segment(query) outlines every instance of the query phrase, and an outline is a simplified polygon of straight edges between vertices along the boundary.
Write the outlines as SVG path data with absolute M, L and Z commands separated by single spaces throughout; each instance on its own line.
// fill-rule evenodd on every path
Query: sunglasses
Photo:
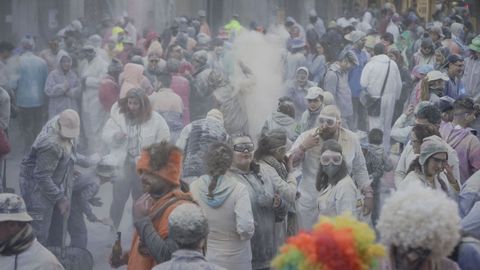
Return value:
M 343 160 L 343 156 L 340 154 L 325 154 L 320 157 L 320 164 L 324 166 L 331 165 L 329 164 L 337 165 L 341 165 L 341 164 Z
M 321 125 L 326 125 L 327 127 L 331 127 L 336 126 L 334 125 L 338 122 L 337 121 L 335 118 L 323 117 L 319 117 L 318 119 L 318 123 Z
M 233 150 L 236 152 L 245 152 L 246 150 L 250 153 L 251 152 L 253 152 L 254 148 L 254 144 L 252 143 L 239 143 L 241 144 L 236 144 L 233 146 Z

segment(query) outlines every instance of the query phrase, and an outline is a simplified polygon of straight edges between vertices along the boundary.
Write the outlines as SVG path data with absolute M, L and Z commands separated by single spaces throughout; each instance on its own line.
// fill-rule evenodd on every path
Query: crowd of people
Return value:
M 253 22 L 245 27 L 237 14 L 217 31 L 210 30 L 205 11 L 199 11 L 197 18 L 178 17 L 164 32 L 138 32 L 133 19 L 125 16 L 115 20 L 107 16 L 98 27 L 77 19 L 61 30 L 42 51 L 37 49 L 35 37 L 27 35 L 16 45 L 6 41 L 0 42 L 0 161 L 4 160 L 14 142 L 21 140 L 23 159 L 18 163 L 20 194 L 0 193 L 0 264 L 14 269 L 63 269 L 63 265 L 43 246 L 61 246 L 65 227 L 70 237 L 69 246 L 87 248 L 88 233 L 85 221 L 110 223 L 117 231 L 124 216 L 133 216 L 134 234 L 130 249 L 109 259 L 112 267 L 128 265 L 128 269 L 414 269 L 476 269 L 480 263 L 480 93 L 480 37 L 475 34 L 468 9 L 439 10 L 431 22 L 425 22 L 412 9 L 401 13 L 389 2 L 380 9 L 370 8 L 361 12 L 346 12 L 345 16 L 325 24 L 315 11 L 309 12 L 309 23 L 304 27 L 289 16 L 280 27 L 285 35 L 282 82 L 281 97 L 270 115 L 255 115 L 265 123 L 258 132 L 250 128 L 251 110 L 246 104 L 258 74 L 234 55 L 233 48 L 236 38 L 251 30 L 265 36 L 270 30 Z M 109 220 L 98 218 L 94 208 L 110 202 Z M 7 137 L 10 118 L 17 122 L 21 137 Z M 100 186 L 111 182 L 112 200 L 98 196 Z M 131 214 L 124 208 L 131 195 L 134 203 Z M 234 70 L 241 70 L 242 80 L 234 76 Z

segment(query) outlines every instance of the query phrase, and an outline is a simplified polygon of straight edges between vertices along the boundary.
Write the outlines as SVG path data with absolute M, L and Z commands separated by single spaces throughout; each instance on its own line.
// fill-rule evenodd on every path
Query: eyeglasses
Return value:
M 338 121 L 334 118 L 322 116 L 323 117 L 319 117 L 318 120 L 319 125 L 326 125 L 328 127 L 334 127 L 337 122 Z
M 335 165 L 341 165 L 341 164 L 343 160 L 343 156 L 339 153 L 335 154 L 323 154 L 320 158 L 320 164 L 325 166 L 328 165 L 332 164 Z
M 248 151 L 249 153 L 254 151 L 254 144 L 252 143 L 239 143 L 241 144 L 236 144 L 233 146 L 233 150 L 236 152 L 243 152 Z

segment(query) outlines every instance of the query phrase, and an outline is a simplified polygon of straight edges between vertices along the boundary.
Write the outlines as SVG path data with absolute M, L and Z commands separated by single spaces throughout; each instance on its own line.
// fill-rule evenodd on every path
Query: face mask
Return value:
M 340 168 L 340 165 L 326 165 L 328 166 L 323 166 L 323 172 L 330 178 L 334 177 L 336 175 Z

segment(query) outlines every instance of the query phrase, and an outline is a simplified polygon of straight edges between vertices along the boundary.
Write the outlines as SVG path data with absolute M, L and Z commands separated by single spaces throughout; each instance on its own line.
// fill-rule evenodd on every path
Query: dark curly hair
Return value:
M 277 111 L 289 116 L 292 118 L 295 118 L 295 108 L 292 99 L 286 96 L 279 98 L 278 106 Z
M 254 154 L 255 160 L 260 161 L 264 157 L 272 154 L 275 149 L 281 146 L 285 146 L 287 142 L 287 137 L 286 132 L 284 128 L 276 128 L 261 134 L 258 143 L 258 147 Z
M 439 125 L 441 122 L 441 113 L 439 109 L 434 105 L 428 105 L 419 110 L 418 111 L 415 116 L 418 118 L 425 119 L 430 123 L 435 125 Z
M 379 145 L 381 145 L 383 142 L 383 131 L 377 128 L 374 128 L 373 130 L 372 128 L 368 134 L 368 140 L 370 144 Z
M 165 140 L 163 142 L 157 143 L 152 144 L 145 148 L 143 149 L 148 152 L 150 156 L 150 164 L 151 168 L 155 171 L 159 170 L 168 164 L 171 153 L 175 151 L 182 153 L 181 149 Z
M 227 172 L 231 165 L 233 160 L 233 151 L 230 146 L 224 143 L 220 142 L 215 142 L 210 145 L 205 155 L 205 162 L 207 174 L 211 177 L 211 181 L 208 188 L 208 198 L 214 198 L 213 192 L 216 188 L 219 177 L 223 175 Z
M 412 131 L 414 133 L 416 138 L 421 142 L 426 138 L 435 135 L 441 137 L 440 132 L 439 134 L 438 128 L 431 124 L 417 124 L 413 126 Z

